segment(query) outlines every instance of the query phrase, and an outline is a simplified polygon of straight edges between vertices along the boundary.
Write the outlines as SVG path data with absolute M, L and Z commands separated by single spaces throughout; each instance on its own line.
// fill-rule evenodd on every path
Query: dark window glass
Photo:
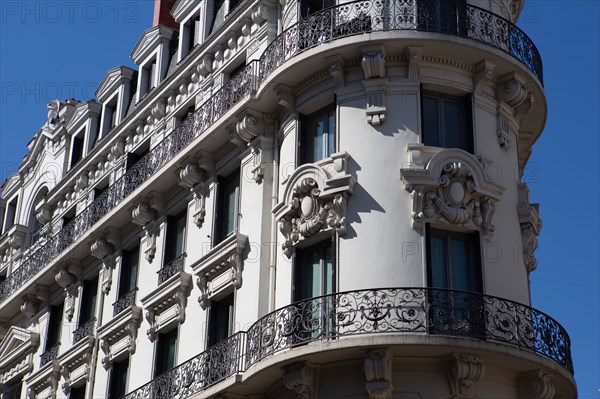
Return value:
M 226 7 L 225 0 L 215 0 L 214 3 L 213 15 L 213 19 L 211 23 L 211 33 L 221 25 L 226 15 Z
M 334 293 L 334 269 L 333 252 L 331 242 L 327 242 L 306 248 L 296 250 L 296 256 L 294 294 L 294 300 L 298 301 L 302 300 L 330 294 Z
M 316 162 L 328 157 L 335 152 L 335 106 L 330 106 L 301 119 L 301 128 L 302 132 L 301 143 L 301 163 L 307 163 Z
M 4 387 L 2 393 L 2 399 L 20 399 L 21 395 L 22 387 L 22 380 L 18 380 L 7 384 Z
M 428 248 L 429 286 L 433 288 L 443 288 L 478 292 L 482 292 L 481 271 L 481 267 L 479 257 L 478 242 L 476 234 L 467 234 L 438 230 L 430 229 L 428 236 Z
M 237 220 L 237 203 L 239 188 L 239 181 L 240 177 L 238 168 L 237 170 L 226 177 L 220 179 L 218 186 L 218 200 L 216 217 L 215 246 L 229 235 L 235 231 Z
M 85 280 L 83 283 L 83 289 L 81 301 L 81 307 L 79 317 L 79 326 L 81 326 L 85 323 L 93 318 L 95 314 L 96 300 L 97 296 L 98 282 L 98 276 L 92 280 Z
M 86 389 L 85 384 L 84 386 L 76 387 L 72 387 L 69 394 L 69 399 L 85 399 L 85 393 Z
M 136 288 L 137 284 L 137 277 L 139 261 L 139 245 L 130 250 L 123 250 L 122 256 L 119 283 L 118 298 L 122 298 L 122 297 Z
M 94 200 L 98 199 L 104 192 L 106 192 L 109 186 L 107 183 L 104 187 L 96 187 L 94 190 Z
M 155 377 L 169 370 L 175 366 L 176 353 L 177 347 L 177 329 L 174 329 L 166 333 L 159 333 L 157 343 L 155 365 L 154 375 Z
M 448 148 L 459 148 L 472 153 L 473 149 L 471 118 L 470 109 L 470 96 L 462 97 L 456 97 L 438 94 L 428 93 L 423 93 L 422 108 L 423 143 L 426 145 Z
M 82 158 L 83 154 L 84 143 L 84 139 L 82 135 L 81 137 L 75 137 L 73 138 L 72 147 L 71 168 L 75 166 Z
M 64 303 L 62 302 L 57 305 L 51 305 L 49 311 L 49 318 L 46 337 L 46 341 L 45 350 L 47 351 L 56 344 L 60 341 L 60 337 L 62 324 L 63 311 Z
M 127 153 L 126 166 L 126 170 L 130 170 L 133 166 L 149 152 L 149 143 L 145 145 L 143 145 L 134 152 Z
M 174 216 L 170 216 L 167 218 L 167 222 L 166 245 L 164 263 L 165 265 L 183 254 L 184 250 L 185 238 L 186 216 L 186 210 Z
M 234 297 L 232 293 L 226 297 L 218 301 L 212 301 L 210 308 L 209 321 L 209 335 L 208 346 L 212 346 L 226 338 L 232 334 L 233 320 L 233 309 Z
M 422 0 L 420 3 L 418 19 L 418 26 L 420 30 L 427 30 L 447 33 L 465 35 L 467 26 L 466 23 L 466 0 Z
M 113 362 L 110 374 L 109 393 L 109 399 L 118 399 L 125 395 L 127 388 L 127 383 L 129 364 L 129 358 L 119 362 Z
M 335 5 L 335 0 L 302 0 L 300 4 L 301 8 L 301 14 L 303 18 L 309 15 L 313 14 L 326 8 L 331 7 Z

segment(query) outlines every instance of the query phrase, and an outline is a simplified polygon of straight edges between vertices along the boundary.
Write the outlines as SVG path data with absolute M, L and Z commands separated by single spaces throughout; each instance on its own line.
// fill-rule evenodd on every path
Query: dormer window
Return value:
M 200 12 L 199 10 L 182 25 L 180 44 L 180 51 L 179 62 L 188 54 L 193 50 L 196 45 L 200 42 L 201 38 L 201 23 Z
M 104 108 L 102 124 L 102 131 L 101 136 L 103 137 L 115 127 L 117 123 L 118 96 L 116 94 L 108 103 L 104 105 Z
M 85 129 L 82 129 L 77 135 L 73 137 L 72 141 L 71 152 L 71 157 L 70 168 L 73 168 L 83 157 L 84 144 L 85 136 Z
M 157 83 L 157 67 L 156 58 L 151 61 L 142 68 L 142 78 L 141 76 L 142 87 L 140 88 L 142 95 L 147 93 L 151 91 L 152 89 L 156 87 Z
M 234 11 L 241 2 L 241 0 L 215 0 L 214 3 L 213 16 L 211 25 L 211 33 L 217 29 L 224 21 L 227 16 L 233 11 Z

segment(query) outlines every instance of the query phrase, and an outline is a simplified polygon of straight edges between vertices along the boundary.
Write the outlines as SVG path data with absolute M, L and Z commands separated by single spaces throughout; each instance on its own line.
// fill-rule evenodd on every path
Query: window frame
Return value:
M 153 371 L 153 378 L 155 378 L 171 369 L 177 365 L 177 359 L 179 343 L 179 329 L 176 327 L 167 331 L 158 333 L 157 338 L 155 342 L 155 349 Z M 172 367 L 168 367 L 168 359 L 164 361 L 165 365 L 159 367 L 159 362 L 164 360 L 160 359 L 164 354 L 164 347 L 160 347 L 164 340 L 175 337 L 174 348 L 173 363 Z
M 421 119 L 421 142 L 427 146 L 433 146 L 443 148 L 457 148 L 473 154 L 475 146 L 473 123 L 473 107 L 472 94 L 470 93 L 463 95 L 454 95 L 428 90 L 421 85 L 420 101 Z M 466 142 L 464 147 L 450 147 L 448 144 L 449 139 L 446 131 L 445 118 L 446 103 L 460 104 L 464 112 L 464 129 L 466 137 L 461 137 L 459 132 L 459 141 L 463 138 Z M 425 98 L 435 99 L 437 102 L 437 143 L 432 143 L 426 135 L 427 125 L 432 122 L 426 122 L 427 118 L 425 107 Z
M 187 226 L 187 207 L 173 215 L 168 215 L 167 217 L 164 245 L 163 258 L 163 267 L 184 254 L 186 250 Z M 182 237 L 181 249 L 178 252 L 177 242 L 177 238 L 179 234 L 179 230 L 174 227 L 179 225 L 181 221 L 183 229 L 181 233 Z
M 337 100 L 330 104 L 308 115 L 301 114 L 299 120 L 300 125 L 299 150 L 299 164 L 315 163 L 329 157 L 336 152 L 337 142 Z M 317 139 L 321 141 L 321 156 L 317 159 L 314 155 L 316 149 L 315 147 L 316 139 L 312 136 L 316 136 L 312 128 L 313 124 L 320 120 L 327 122 L 327 127 L 322 130 L 327 130 Z M 333 120 L 333 127 L 328 123 Z
M 117 293 L 117 299 L 121 299 L 130 292 L 137 289 L 137 282 L 139 274 L 140 260 L 140 246 L 139 244 L 128 250 L 122 250 L 121 255 L 121 260 L 119 274 L 119 283 Z M 135 257 L 135 273 L 132 272 L 132 265 L 128 262 Z M 124 284 L 125 278 L 127 278 L 128 288 L 125 290 Z M 127 267 L 127 275 L 125 273 Z
M 46 340 L 44 346 L 44 353 L 50 350 L 54 345 L 60 344 L 61 340 L 62 328 L 64 312 L 64 301 L 57 304 L 53 304 L 48 307 L 48 320 L 46 328 L 46 332 L 45 336 Z
M 217 300 L 212 298 L 207 315 L 208 319 L 207 328 L 207 332 L 206 347 L 207 349 L 225 340 L 233 334 L 234 328 L 235 304 L 235 297 L 234 292 L 231 292 Z M 221 323 L 226 323 L 226 336 L 218 338 L 220 334 L 217 332 L 223 329 L 223 325 Z M 228 313 L 227 318 L 216 318 L 217 314 L 220 314 L 226 308 Z
M 236 166 L 235 170 L 224 176 L 219 176 L 216 186 L 216 197 L 215 212 L 213 224 L 213 247 L 224 241 L 229 236 L 236 233 L 238 229 L 238 222 L 241 182 L 241 177 L 240 168 Z M 229 197 L 225 194 L 232 192 L 224 188 L 230 188 L 234 186 L 233 220 L 230 222 L 229 217 L 225 218 L 225 213 L 228 212 L 232 204 L 229 203 Z M 224 226 L 229 224 L 232 223 L 232 228 L 230 232 L 225 230 L 230 230 Z
M 320 272 L 321 284 L 320 291 L 318 296 L 329 295 L 337 292 L 337 283 L 336 285 L 337 275 L 336 248 L 334 237 L 330 239 L 323 240 L 311 245 L 302 247 L 296 247 L 294 252 L 292 282 L 292 296 L 291 301 L 296 302 L 310 299 L 313 297 L 301 298 L 299 287 L 302 283 L 301 267 L 305 267 L 309 264 L 301 259 L 301 258 L 317 251 L 321 251 L 320 264 Z M 326 292 L 327 269 L 324 266 L 326 260 L 323 255 L 328 247 L 331 252 L 332 275 L 331 278 L 332 283 L 331 292 Z
M 82 327 L 86 323 L 92 320 L 96 317 L 96 312 L 98 297 L 98 293 L 99 277 L 95 276 L 94 278 L 88 280 L 84 280 L 82 284 L 81 300 L 79 301 L 78 327 Z M 87 318 L 81 317 L 85 315 L 84 310 L 89 308 L 90 313 Z M 89 287 L 94 287 L 95 285 L 95 290 L 93 290 Z M 93 295 L 93 298 L 87 296 L 89 295 Z M 93 301 L 88 304 L 87 301 Z
M 128 356 L 118 361 L 113 361 L 111 365 L 108 384 L 107 389 L 108 393 L 107 398 L 110 399 L 120 399 L 127 393 L 127 389 L 129 380 L 130 357 Z M 125 379 L 124 383 L 123 392 L 120 392 L 118 384 L 122 382 L 116 380 L 123 376 L 123 374 Z

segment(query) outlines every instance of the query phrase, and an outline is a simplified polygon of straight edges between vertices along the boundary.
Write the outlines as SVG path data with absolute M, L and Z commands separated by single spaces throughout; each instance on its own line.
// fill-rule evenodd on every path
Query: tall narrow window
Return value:
M 208 347 L 212 346 L 225 339 L 233 333 L 233 313 L 234 297 L 233 293 L 218 301 L 212 301 L 211 303 L 209 317 L 209 328 Z
M 8 230 L 15 224 L 16 220 L 16 212 L 18 200 L 18 197 L 16 197 L 8 204 L 5 217 L 5 226 L 3 232 L 4 232 Z
M 164 260 L 164 266 L 180 256 L 184 253 L 186 220 L 186 209 L 180 213 L 174 216 L 168 216 L 167 221 L 166 244 Z
M 222 241 L 236 230 L 237 224 L 237 211 L 239 192 L 239 179 L 240 181 L 239 168 L 236 171 L 225 177 L 220 179 L 217 187 L 218 193 L 218 199 L 215 226 L 215 245 Z
M 330 294 L 334 293 L 334 273 L 333 250 L 330 240 L 326 242 L 306 248 L 301 249 L 297 249 L 296 254 L 294 292 L 294 300 L 298 301 L 302 300 Z
M 20 399 L 21 397 L 22 385 L 22 380 L 18 380 L 5 384 L 2 391 L 2 399 Z
M 61 331 L 64 303 L 62 302 L 57 305 L 51 305 L 49 309 L 49 319 L 47 329 L 46 337 L 45 352 L 49 351 L 56 345 L 60 342 Z
M 137 279 L 139 260 L 139 246 L 137 246 L 130 250 L 124 250 L 122 253 L 122 257 L 120 273 L 118 294 L 118 298 L 121 298 L 134 290 L 137 286 Z
M 71 159 L 71 168 L 75 166 L 83 157 L 84 141 L 84 137 L 85 129 L 78 136 L 74 137 L 72 142 Z
M 482 292 L 481 267 L 478 246 L 478 240 L 476 234 L 466 234 L 432 229 L 428 228 L 427 236 L 428 270 L 428 284 L 431 288 L 429 292 L 430 310 L 430 329 L 434 332 L 440 332 L 457 335 L 477 336 L 485 332 L 485 324 L 482 312 L 484 307 L 481 303 L 481 296 L 476 294 Z
M 460 97 L 449 96 L 435 93 L 423 92 L 422 101 L 422 111 L 423 143 L 426 145 L 448 148 L 459 148 L 472 153 L 473 151 L 473 140 L 471 116 L 470 96 Z
M 71 387 L 69 395 L 69 399 L 85 399 L 86 386 L 82 384 L 82 386 L 75 387 Z
M 327 107 L 301 119 L 300 157 L 302 163 L 310 163 L 318 161 L 328 157 L 335 152 L 335 122 L 336 116 L 335 105 Z
M 118 362 L 113 362 L 110 373 L 109 392 L 108 399 L 118 399 L 124 396 L 127 390 L 127 382 L 129 367 L 129 357 L 123 360 Z
M 175 366 L 177 347 L 177 335 L 178 331 L 176 328 L 166 333 L 159 333 L 157 341 L 156 354 L 154 372 L 155 377 L 169 370 Z
M 98 276 L 92 280 L 85 280 L 83 283 L 83 288 L 81 302 L 81 306 L 79 314 L 79 323 L 78 323 L 80 327 L 87 322 L 93 319 L 95 315 L 96 301 L 97 297 L 98 281 Z

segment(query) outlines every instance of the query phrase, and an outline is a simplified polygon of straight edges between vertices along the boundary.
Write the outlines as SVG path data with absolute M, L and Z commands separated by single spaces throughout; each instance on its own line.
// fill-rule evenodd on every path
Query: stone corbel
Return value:
M 252 13 L 251 16 L 252 20 L 255 24 L 259 26 L 269 19 L 269 16 L 270 12 L 269 7 L 265 4 L 260 3 Z
M 84 173 L 79 176 L 76 180 L 74 188 L 75 191 L 78 192 L 82 191 L 88 187 L 89 180 L 86 174 Z
M 314 375 L 312 366 L 304 362 L 299 363 L 295 363 L 286 367 L 284 372 L 283 379 L 284 386 L 288 389 L 294 391 L 300 399 L 310 399 L 315 396 L 313 395 L 314 383 Z
M 519 217 L 521 232 L 523 256 L 526 269 L 529 273 L 533 272 L 537 267 L 537 262 L 535 254 L 538 244 L 537 238 L 539 235 L 543 225 L 542 221 L 539 215 L 539 204 L 530 204 L 529 199 L 529 189 L 527 184 L 519 184 L 518 189 L 519 205 L 518 203 L 517 213 Z
M 474 94 L 479 95 L 483 95 L 486 86 L 490 83 L 494 81 L 494 76 L 495 64 L 494 64 L 487 60 L 484 60 L 475 67 L 475 71 L 473 79 Z
M 285 108 L 290 112 L 295 112 L 296 108 L 296 104 L 295 97 L 291 88 L 287 86 L 280 84 L 274 89 L 275 96 L 277 103 Z
M 366 47 L 361 47 L 362 55 L 361 64 L 364 73 L 365 79 L 380 78 L 384 78 L 386 74 L 385 65 L 385 48 L 382 46 L 370 46 Z
M 210 54 L 206 54 L 201 60 L 197 67 L 197 70 L 200 75 L 204 78 L 206 78 L 211 73 L 213 69 L 212 64 L 213 66 L 213 56 Z
M 342 57 L 338 55 L 326 58 L 326 62 L 328 65 L 328 70 L 332 77 L 338 89 L 345 87 L 345 78 L 344 61 Z
M 385 120 L 387 112 L 385 97 L 386 97 L 386 93 L 387 79 L 374 79 L 372 80 L 364 80 L 362 83 L 365 88 L 366 98 L 366 111 L 365 111 L 368 123 L 375 126 L 381 125 Z
M 517 133 L 518 125 L 514 120 L 514 116 L 512 114 L 512 109 L 505 103 L 499 102 L 497 110 L 497 137 L 500 147 L 505 151 L 511 148 L 511 143 L 517 141 L 518 137 Z
M 392 381 L 392 363 L 390 351 L 372 350 L 364 361 L 363 370 L 367 381 L 366 386 L 370 399 L 391 399 L 393 390 Z
M 154 119 L 157 120 L 161 120 L 166 114 L 167 102 L 165 98 L 159 98 L 156 103 L 152 108 L 151 113 Z
M 19 224 L 14 224 L 10 229 L 8 233 L 9 238 L 8 241 L 9 246 L 11 247 L 14 252 L 24 247 L 26 234 L 27 234 L 27 228 Z
M 125 147 L 126 143 L 124 138 L 120 137 L 118 138 L 117 138 L 110 151 L 113 160 L 116 161 L 120 159 L 125 153 Z
M 23 302 L 20 307 L 20 309 L 24 316 L 30 319 L 34 317 L 38 312 L 40 303 L 36 296 L 27 294 L 23 298 Z
M 131 210 L 132 221 L 143 229 L 145 241 L 145 244 L 143 248 L 146 260 L 152 264 L 156 251 L 156 239 L 159 232 L 159 227 L 157 221 L 158 216 L 164 208 L 164 199 L 159 193 L 153 192 L 144 200 Z
M 66 319 L 71 322 L 74 312 L 75 301 L 78 291 L 77 283 L 78 279 L 77 274 L 69 264 L 67 264 L 58 269 L 55 275 L 55 282 L 65 290 L 65 304 L 64 308 Z
M 500 83 L 497 88 L 497 96 L 499 100 L 509 105 L 513 110 L 515 116 L 519 117 L 529 112 L 535 100 L 532 94 L 529 93 L 526 87 L 525 80 L 516 73 L 511 73 L 500 78 Z
M 100 237 L 91 244 L 90 249 L 91 255 L 102 261 L 101 282 L 102 286 L 102 290 L 107 296 L 110 291 L 112 284 L 112 273 L 115 266 L 115 250 L 120 240 L 118 230 L 114 229 L 109 229 L 102 234 L 104 235 Z
M 484 377 L 485 367 L 481 360 L 477 355 L 468 353 L 453 353 L 449 359 L 449 366 L 450 384 L 453 395 L 452 398 L 460 399 L 467 398 L 474 398 L 477 384 Z
M 408 64 L 407 67 L 407 78 L 413 80 L 417 80 L 419 77 L 419 67 L 423 48 L 418 46 L 407 46 L 406 51 L 406 56 Z
M 253 140 L 260 135 L 264 135 L 265 131 L 265 125 L 263 116 L 255 112 L 244 115 L 236 124 L 235 129 L 237 134 L 247 143 L 249 143 Z
M 519 398 L 526 399 L 554 399 L 555 389 L 552 383 L 554 377 L 551 374 L 541 370 L 535 370 L 532 371 L 519 374 L 518 382 Z
M 35 214 L 37 221 L 43 225 L 46 225 L 52 218 L 52 210 L 49 204 L 45 203 L 41 203 L 40 205 L 36 206 L 36 214 Z

